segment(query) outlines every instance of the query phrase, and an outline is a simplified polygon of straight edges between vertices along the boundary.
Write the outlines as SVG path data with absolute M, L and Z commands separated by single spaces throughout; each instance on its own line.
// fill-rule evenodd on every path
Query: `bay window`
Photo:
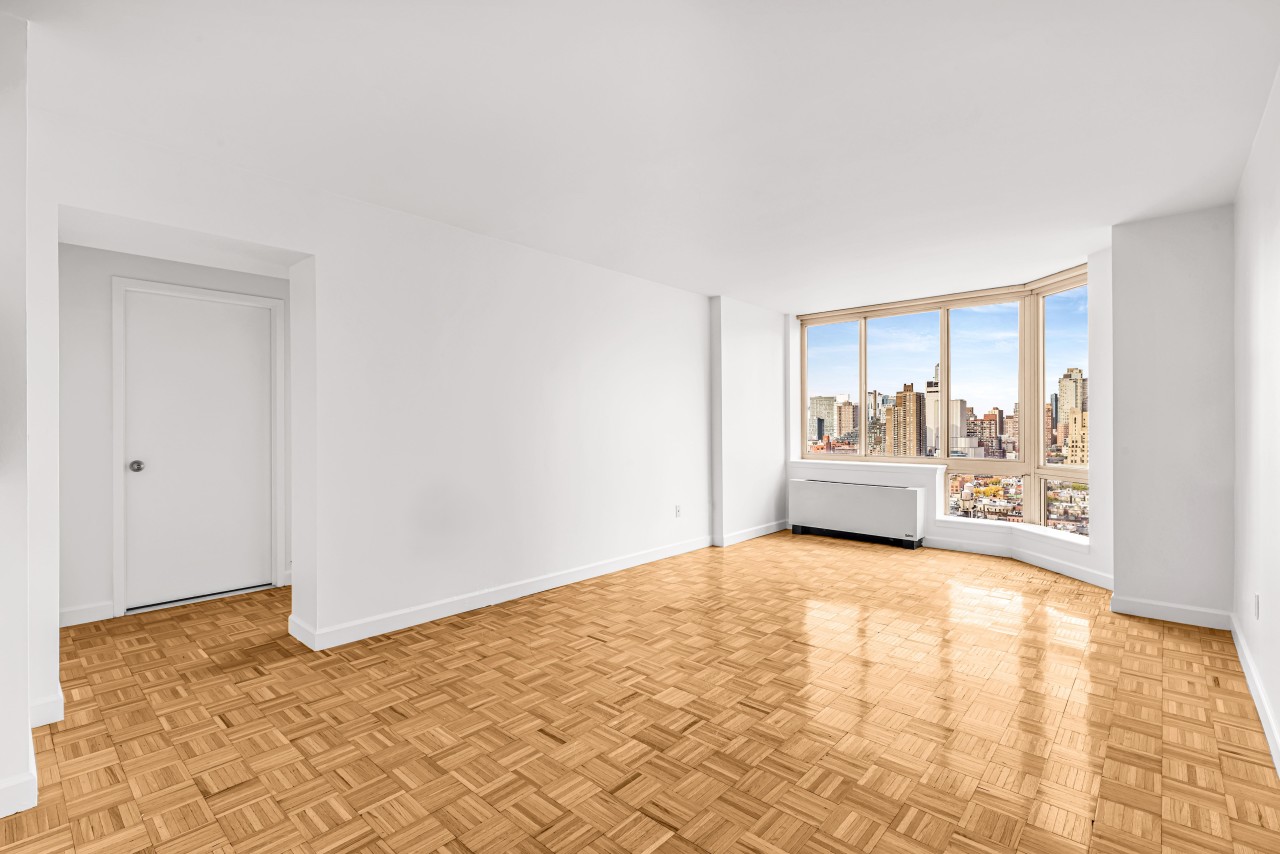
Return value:
M 874 460 L 947 466 L 944 511 L 952 517 L 1038 525 L 1081 536 L 1088 535 L 1088 272 L 1083 265 L 1024 285 L 802 316 L 802 458 L 810 459 Z

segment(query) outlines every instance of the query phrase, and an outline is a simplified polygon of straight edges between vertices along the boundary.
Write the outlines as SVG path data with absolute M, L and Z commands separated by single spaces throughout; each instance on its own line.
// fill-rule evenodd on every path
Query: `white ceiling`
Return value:
M 721 293 L 787 311 L 807 311 L 1027 280 L 1082 261 L 1087 252 L 1106 246 L 1111 223 L 1231 201 L 1280 58 L 1280 3 L 1275 0 L 771 0 L 440 0 L 0 0 L 1 8 L 33 19 L 32 43 L 58 55 L 31 83 L 33 105 L 79 115 L 117 132 L 223 158 L 247 168 L 702 293 Z

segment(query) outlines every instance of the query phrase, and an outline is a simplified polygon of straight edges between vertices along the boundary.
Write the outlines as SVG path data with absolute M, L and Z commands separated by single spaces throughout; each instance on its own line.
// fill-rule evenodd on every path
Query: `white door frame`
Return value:
M 266 308 L 270 311 L 270 325 L 272 362 L 271 391 L 271 575 L 274 587 L 285 583 L 285 547 L 287 540 L 285 498 L 285 325 L 284 300 L 187 286 L 112 276 L 113 298 L 112 316 L 113 328 L 112 382 L 113 386 L 113 614 L 119 617 L 126 612 L 125 437 L 125 294 L 130 291 L 157 294 L 183 298 Z

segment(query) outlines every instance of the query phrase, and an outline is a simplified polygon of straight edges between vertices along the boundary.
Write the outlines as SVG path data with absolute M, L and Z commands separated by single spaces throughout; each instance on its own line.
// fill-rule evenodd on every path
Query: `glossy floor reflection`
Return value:
M 288 589 L 249 594 L 63 630 L 66 721 L 35 733 L 42 790 L 38 809 L 0 821 L 0 852 L 422 852 L 942 852 L 1280 852 L 1280 787 L 1228 633 L 1111 614 L 1103 590 L 1005 559 L 927 549 L 915 551 L 783 533 L 722 549 L 708 549 L 321 653 L 310 652 L 287 635 Z

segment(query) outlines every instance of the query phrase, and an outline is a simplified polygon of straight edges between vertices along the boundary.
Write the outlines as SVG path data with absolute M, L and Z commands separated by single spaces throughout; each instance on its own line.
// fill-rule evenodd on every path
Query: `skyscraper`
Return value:
M 808 437 L 811 442 L 820 442 L 826 435 L 830 435 L 835 426 L 835 408 L 836 398 L 832 396 L 812 396 L 809 401 L 808 428 Z
M 1003 413 L 997 408 L 987 413 L 980 419 L 975 420 L 978 436 L 988 458 L 1000 458 L 1004 456 L 1001 437 L 1003 422 Z
M 1089 445 L 1088 428 L 1089 412 L 1073 408 L 1070 412 L 1070 421 L 1069 436 L 1066 446 L 1066 464 L 1073 465 L 1087 466 L 1089 462 Z
M 925 396 L 925 419 L 927 448 L 932 452 L 941 447 L 940 424 L 940 384 L 939 379 L 940 365 L 935 363 L 934 379 L 927 381 Z
M 996 433 L 1002 435 L 1005 431 L 1005 416 L 1003 410 L 997 407 L 990 409 L 983 418 L 994 420 L 995 424 Z
M 858 430 L 859 407 L 846 398 L 845 400 L 835 405 L 834 424 L 835 422 L 834 436 L 840 440 L 849 441 L 856 439 Z
M 979 437 L 970 435 L 968 430 L 969 408 L 965 399 L 952 399 L 949 403 L 949 433 L 950 455 L 972 459 L 985 457 L 985 450 L 981 443 Z
M 1070 435 L 1071 410 L 1086 411 L 1087 387 L 1082 369 L 1069 367 L 1058 382 L 1058 395 L 1056 413 L 1056 422 L 1059 444 L 1065 445 Z
M 1018 458 L 1020 449 L 1020 420 L 1019 403 L 1015 402 L 1012 415 L 1006 415 L 1004 419 L 1003 444 L 1006 458 L 1014 459 Z
M 891 419 L 886 427 L 892 443 L 892 454 L 896 456 L 926 456 L 928 447 L 925 414 L 925 394 L 914 391 L 914 384 L 905 384 L 902 390 L 895 395 L 893 406 L 890 412 Z
M 867 435 L 865 439 L 867 446 L 867 453 L 874 455 L 882 455 L 887 453 L 885 437 L 886 437 L 885 411 L 882 406 L 881 402 L 883 398 L 877 390 L 866 391 L 866 405 Z

